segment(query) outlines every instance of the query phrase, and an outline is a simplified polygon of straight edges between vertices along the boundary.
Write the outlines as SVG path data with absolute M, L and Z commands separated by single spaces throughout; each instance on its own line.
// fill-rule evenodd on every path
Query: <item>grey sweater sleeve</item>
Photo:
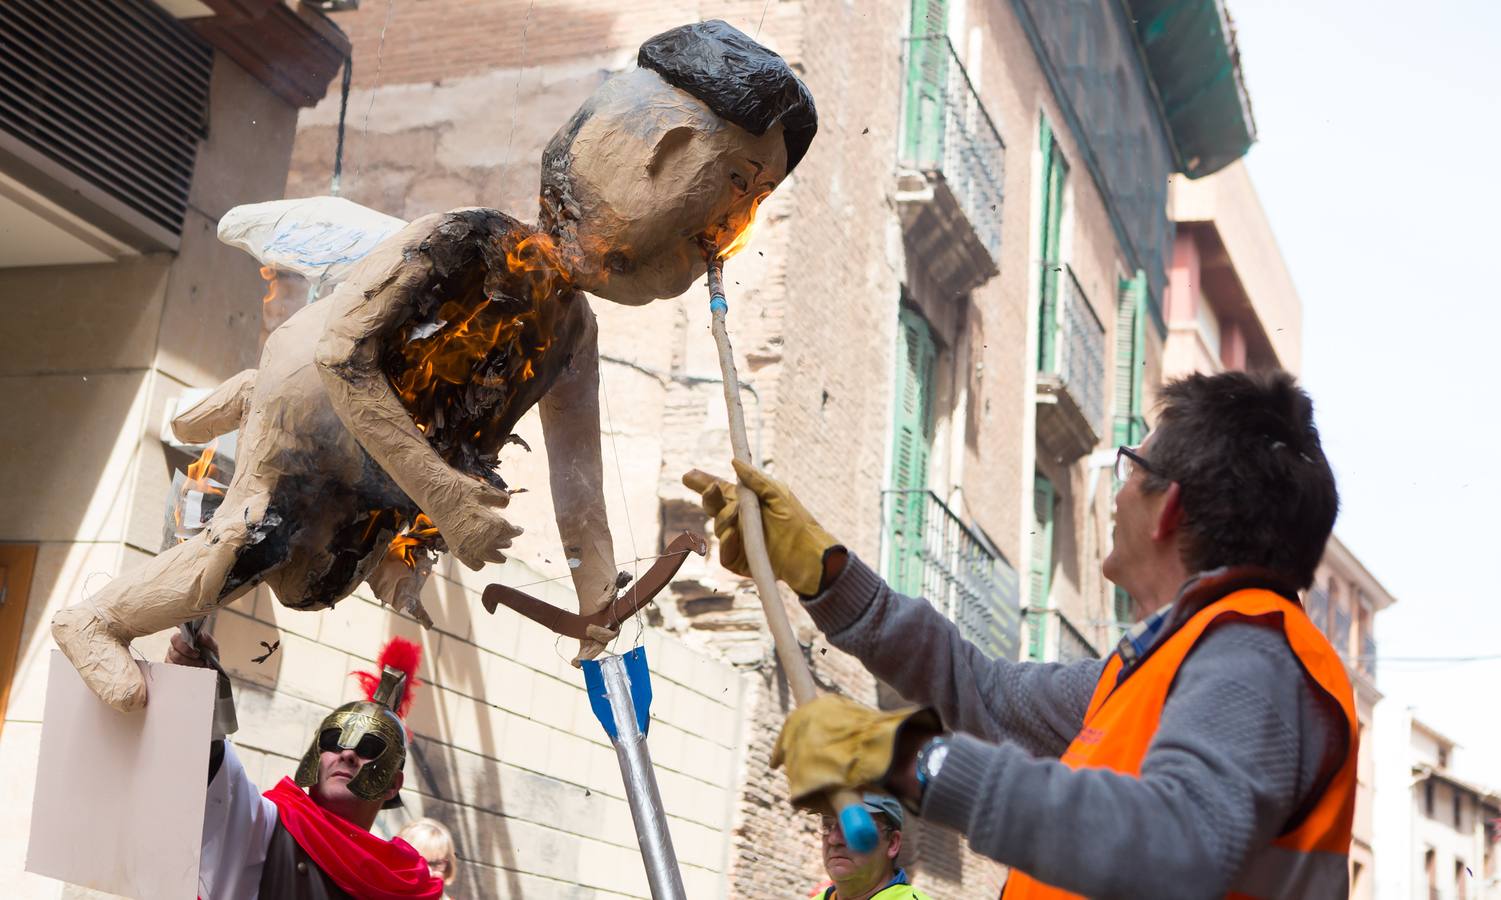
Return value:
M 1167 898 L 1223 896 L 1251 854 L 1283 831 L 1300 802 L 1317 787 L 1330 740 L 1341 728 L 1332 711 L 1310 685 L 1280 632 L 1251 622 L 1231 622 L 1207 632 L 1182 666 L 1138 778 L 1097 769 L 1074 770 L 1055 760 L 1034 759 L 1015 746 L 991 744 L 970 735 L 955 735 L 943 766 L 924 798 L 923 817 L 967 833 L 972 849 L 1067 890 L 1099 898 L 1138 897 Z
M 869 567 L 851 553 L 844 569 L 825 592 L 804 605 L 832 645 L 857 657 L 868 669 L 911 702 L 936 707 L 949 729 L 974 735 L 991 742 L 1009 741 L 1033 755 L 1059 757 L 1078 732 L 1104 662 L 1094 660 L 1068 664 L 1019 663 L 990 659 L 961 637 L 955 625 L 924 600 L 906 597 L 891 590 Z

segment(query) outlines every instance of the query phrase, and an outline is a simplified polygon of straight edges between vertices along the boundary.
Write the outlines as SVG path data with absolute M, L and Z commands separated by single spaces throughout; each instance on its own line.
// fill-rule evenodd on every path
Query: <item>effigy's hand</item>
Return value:
M 759 497 L 768 556 L 776 576 L 800 595 L 811 596 L 819 593 L 824 574 L 824 556 L 839 543 L 824 530 L 787 487 L 754 467 L 736 460 L 733 464 L 740 481 Z M 739 485 L 695 469 L 683 475 L 683 484 L 700 494 L 703 510 L 714 519 L 714 530 L 720 545 L 720 562 L 732 572 L 749 578 L 750 573 L 739 524 Z
M 500 513 L 509 505 L 510 493 L 469 476 L 458 476 L 459 482 L 430 510 L 424 510 L 436 525 L 449 551 L 463 564 L 476 571 L 489 563 L 499 563 L 507 560 L 504 552 L 524 530 L 510 522 Z

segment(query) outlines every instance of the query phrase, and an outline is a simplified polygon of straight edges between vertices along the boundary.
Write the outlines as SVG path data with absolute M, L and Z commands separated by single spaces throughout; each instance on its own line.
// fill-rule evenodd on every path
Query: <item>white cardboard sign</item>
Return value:
M 51 658 L 25 871 L 128 897 L 168 900 L 192 900 L 196 898 L 216 680 L 213 670 L 158 663 L 141 663 L 149 687 L 145 711 L 123 715 L 104 704 L 87 687 L 63 655 L 55 650 Z

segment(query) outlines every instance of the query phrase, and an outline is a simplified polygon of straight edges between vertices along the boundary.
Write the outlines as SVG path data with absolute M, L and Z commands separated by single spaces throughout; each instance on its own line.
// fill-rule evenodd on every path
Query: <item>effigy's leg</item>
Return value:
M 57 612 L 52 621 L 52 632 L 59 647 L 94 692 L 112 707 L 125 713 L 142 708 L 146 702 L 146 684 L 129 650 L 129 641 L 201 617 L 251 590 L 268 571 L 285 561 L 288 552 L 286 532 L 279 515 L 262 503 L 253 503 L 220 509 L 207 528 L 192 538 L 169 549 L 143 565 L 112 580 L 102 591 L 80 604 Z

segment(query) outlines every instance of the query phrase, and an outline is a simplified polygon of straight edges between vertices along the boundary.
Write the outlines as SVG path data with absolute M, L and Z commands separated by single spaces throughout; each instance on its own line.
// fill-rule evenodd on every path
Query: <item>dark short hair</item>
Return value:
M 650 38 L 639 49 L 638 66 L 656 71 L 668 83 L 703 101 L 716 115 L 760 137 L 775 123 L 782 122 L 787 159 L 786 170 L 790 174 L 805 154 L 817 130 L 816 110 L 811 95 L 782 57 L 722 20 L 709 20 L 674 28 Z
M 1183 561 L 1191 572 L 1206 571 L 1230 565 L 1255 565 L 1273 570 L 1309 587 L 1337 516 L 1339 501 L 1335 481 L 1314 422 L 1312 400 L 1290 374 L 1279 370 L 1260 373 L 1230 372 L 1213 375 L 1194 374 L 1170 383 L 1162 391 L 1159 420 L 1147 456 L 1155 475 L 1147 472 L 1146 489 L 1156 492 L 1177 481 L 1181 488 L 1184 532 Z

